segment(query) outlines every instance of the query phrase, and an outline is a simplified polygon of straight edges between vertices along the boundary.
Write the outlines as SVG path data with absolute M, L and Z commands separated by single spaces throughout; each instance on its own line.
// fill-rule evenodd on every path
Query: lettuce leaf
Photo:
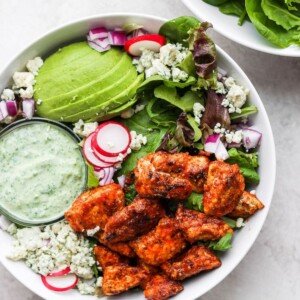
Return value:
M 251 184 L 258 185 L 260 180 L 260 178 L 256 170 L 255 170 L 258 166 L 258 157 L 256 152 L 254 153 L 245 153 L 235 148 L 233 148 L 228 151 L 229 156 L 230 156 L 226 161 L 227 163 L 232 164 L 238 164 L 239 167 L 244 177 L 246 182 Z
M 184 200 L 183 206 L 186 208 L 196 210 L 203 212 L 204 211 L 203 206 L 203 194 L 198 194 L 200 193 L 193 192 L 190 196 L 185 202 Z
M 94 167 L 88 163 L 86 161 L 86 163 L 88 167 L 88 174 L 87 187 L 88 189 L 98 187 L 99 185 L 99 181 L 94 172 Z
M 249 106 L 245 106 L 241 109 L 241 113 L 235 113 L 237 112 L 230 114 L 230 119 L 233 120 L 248 116 L 249 115 L 256 113 L 258 110 L 256 106 L 252 105 L 247 105 Z
M 211 241 L 208 246 L 208 248 L 218 251 L 225 251 L 231 248 L 232 248 L 231 242 L 232 238 L 233 235 L 231 233 L 227 233 L 226 235 L 222 237 L 219 241 Z

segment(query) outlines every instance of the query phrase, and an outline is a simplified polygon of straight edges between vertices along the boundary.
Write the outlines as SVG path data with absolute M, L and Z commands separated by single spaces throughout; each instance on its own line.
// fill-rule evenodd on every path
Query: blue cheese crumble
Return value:
M 85 123 L 81 118 L 79 121 L 74 124 L 73 132 L 77 134 L 82 137 L 86 137 L 91 133 L 95 131 L 98 125 L 98 123 L 96 122 L 87 122 Z
M 194 103 L 193 107 L 193 111 L 195 122 L 199 125 L 200 125 L 202 116 L 202 114 L 205 110 L 204 106 L 200 103 L 196 102 L 197 103 Z
M 159 75 L 167 80 L 171 80 L 177 82 L 182 81 L 186 81 L 188 78 L 188 74 L 177 67 L 177 65 L 183 61 L 187 55 L 188 49 L 184 47 L 180 44 L 172 44 L 168 43 L 160 48 L 159 54 L 147 49 L 143 49 L 142 54 L 139 59 L 134 59 L 133 63 L 136 67 L 138 72 L 141 73 L 145 72 L 145 77 L 148 78 L 155 75 Z
M 130 149 L 133 150 L 140 150 L 142 146 L 147 144 L 147 137 L 142 135 L 143 134 L 137 134 L 137 132 L 135 131 L 130 131 L 131 139 Z
M 243 134 L 242 130 L 231 131 L 224 128 L 222 128 L 220 123 L 217 123 L 214 128 L 214 133 L 219 134 L 220 134 L 221 137 L 225 137 L 226 142 L 229 144 L 233 143 L 237 144 L 241 143 L 243 138 Z

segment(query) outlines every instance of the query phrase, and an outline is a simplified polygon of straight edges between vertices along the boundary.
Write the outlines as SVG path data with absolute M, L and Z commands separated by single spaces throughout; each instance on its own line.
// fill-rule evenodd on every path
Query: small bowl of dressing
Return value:
M 25 226 L 37 226 L 54 223 L 64 218 L 64 212 L 70 208 L 74 200 L 86 189 L 87 177 L 87 166 L 79 144 L 80 140 L 76 134 L 68 127 L 58 122 L 52 120 L 40 118 L 33 118 L 29 120 L 21 120 L 15 122 L 3 129 L 0 133 L 0 214 L 4 215 L 13 222 Z

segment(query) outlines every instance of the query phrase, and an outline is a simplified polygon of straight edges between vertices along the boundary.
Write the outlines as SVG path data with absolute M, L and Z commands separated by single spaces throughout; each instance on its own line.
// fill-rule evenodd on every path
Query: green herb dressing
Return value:
M 74 138 L 65 130 L 49 123 L 37 122 L 31 122 L 15 128 L 2 136 L 0 139 L 0 206 L 7 211 L 7 213 L 13 217 L 27 222 L 36 221 L 42 222 L 54 219 L 62 215 L 71 205 L 76 198 L 83 190 L 85 183 L 85 163 L 78 145 Z

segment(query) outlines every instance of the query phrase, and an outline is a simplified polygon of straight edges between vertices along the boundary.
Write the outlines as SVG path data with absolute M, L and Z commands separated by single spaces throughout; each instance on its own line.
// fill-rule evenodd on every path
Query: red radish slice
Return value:
M 130 55 L 135 56 L 140 56 L 142 53 L 142 49 L 147 49 L 155 52 L 159 52 L 159 50 L 166 42 L 166 41 L 165 37 L 157 34 L 145 34 L 147 35 L 138 36 L 126 41 L 125 45 L 124 46 L 125 49 Z
M 116 157 L 120 154 L 126 155 L 131 142 L 131 136 L 129 130 L 122 124 L 118 122 L 112 121 L 107 122 L 103 123 L 95 129 L 95 134 L 92 140 L 92 147 L 99 153 L 103 156 L 110 157 Z M 115 160 L 108 160 L 108 162 L 113 161 L 117 162 Z M 102 156 L 98 158 L 102 160 Z M 104 161 L 106 161 L 104 157 Z
M 206 140 L 204 146 L 204 150 L 207 152 L 211 153 L 215 153 L 217 149 L 218 145 L 220 141 L 220 135 L 218 134 L 211 134 L 213 135 L 209 135 Z
M 67 274 L 70 273 L 71 270 L 70 267 L 66 267 L 65 269 L 55 272 L 49 273 L 47 276 L 53 277 L 62 276 Z
M 44 285 L 49 289 L 54 291 L 61 292 L 67 291 L 74 288 L 77 284 L 78 282 L 78 278 L 76 274 L 66 274 L 68 275 L 60 276 L 45 276 L 41 275 L 41 278 Z
M 83 146 L 83 153 L 85 157 L 88 162 L 89 163 L 95 167 L 102 168 L 109 167 L 113 164 L 111 163 L 106 163 L 98 158 L 97 157 L 95 154 L 93 148 L 92 150 L 91 142 L 93 137 L 95 133 L 93 131 L 85 140 Z
M 95 156 L 104 163 L 108 164 L 110 165 L 105 167 L 107 167 L 111 166 L 123 160 L 124 159 L 120 159 L 119 156 L 115 156 L 111 157 L 103 155 L 96 150 L 93 146 L 93 143 L 92 146 L 91 146 Z M 120 154 L 123 155 L 125 159 L 125 156 L 127 155 Z
M 108 37 L 108 30 L 106 28 L 102 27 L 103 28 L 98 28 L 92 29 L 90 30 L 88 36 L 89 34 L 89 37 L 92 41 L 96 39 L 99 39 Z

